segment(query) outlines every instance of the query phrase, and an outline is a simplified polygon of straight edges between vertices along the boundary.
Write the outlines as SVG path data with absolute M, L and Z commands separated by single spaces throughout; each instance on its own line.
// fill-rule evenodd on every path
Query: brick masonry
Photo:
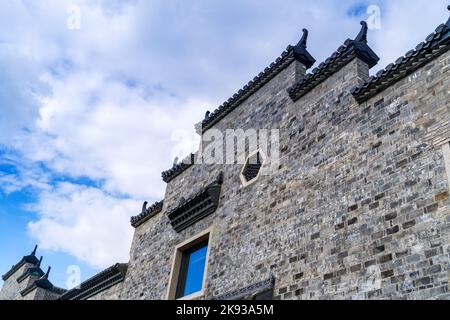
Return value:
M 2 288 L 0 292 L 0 300 L 22 300 L 23 298 L 20 293 L 23 290 L 33 283 L 33 281 L 38 278 L 34 276 L 29 276 L 20 282 L 17 281 L 20 276 L 25 273 L 25 271 L 34 266 L 30 263 L 26 263 L 20 268 L 5 281 Z
M 168 184 L 162 212 L 136 229 L 128 272 L 120 298 L 143 299 L 165 299 L 176 245 L 209 227 L 214 228 L 210 242 L 210 253 L 204 298 L 208 299 L 265 279 L 272 274 L 275 278 L 275 299 L 449 299 L 450 209 L 449 187 L 441 147 L 434 142 L 449 138 L 443 126 L 435 126 L 450 121 L 450 106 L 448 96 L 450 54 L 446 53 L 363 104 L 358 104 L 350 94 L 351 88 L 367 79 L 369 75 L 367 64 L 356 58 L 295 103 L 288 96 L 286 90 L 293 82 L 295 66 L 291 65 L 216 125 L 215 128 L 223 131 L 230 128 L 280 128 L 281 158 L 279 170 L 274 174 L 260 177 L 255 184 L 242 189 L 239 177 L 241 165 L 194 165 Z M 186 198 L 213 180 L 220 170 L 225 173 L 219 208 L 215 213 L 178 234 L 171 227 L 165 213 L 177 205 L 181 196 Z

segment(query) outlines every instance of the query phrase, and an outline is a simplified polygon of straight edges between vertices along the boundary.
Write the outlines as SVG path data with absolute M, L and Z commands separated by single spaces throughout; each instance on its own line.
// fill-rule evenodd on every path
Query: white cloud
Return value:
M 404 55 L 408 51 L 415 48 L 421 42 L 431 33 L 433 33 L 435 29 L 438 25 L 447 21 L 449 13 L 446 9 L 449 1 L 443 0 L 429 1 L 418 1 L 399 0 L 395 1 L 385 1 L 381 17 L 381 29 L 376 31 L 371 31 L 369 38 L 373 44 L 374 49 L 380 57 L 381 60 L 375 70 L 383 68 L 394 61 L 399 57 Z
M 357 36 L 360 17 L 348 17 L 348 8 L 366 2 L 354 1 L 286 1 L 274 5 L 274 1 L 213 1 L 191 0 L 117 1 L 29 0 L 0 3 L 0 106 L 0 144 L 14 151 L 9 157 L 19 169 L 16 173 L 0 174 L 0 190 L 11 192 L 26 187 L 35 188 L 39 199 L 31 208 L 39 214 L 39 219 L 30 224 L 30 234 L 40 242 L 41 247 L 68 252 L 92 265 L 103 267 L 113 262 L 126 260 L 132 233 L 128 217 L 137 213 L 141 200 L 160 200 L 165 188 L 159 174 L 171 165 L 176 147 L 171 137 L 190 135 L 196 122 L 201 119 L 207 109 L 212 110 L 276 58 L 288 44 L 295 44 L 301 35 L 301 28 L 306 27 L 310 29 L 309 49 L 319 62 L 329 56 L 346 38 Z M 428 1 L 413 1 L 382 1 L 382 29 L 369 34 L 370 44 L 383 60 L 376 69 L 386 65 L 418 43 L 440 23 L 447 20 L 446 1 L 440 0 L 430 6 Z M 69 30 L 66 26 L 68 5 L 81 5 L 81 30 Z M 71 180 L 84 177 L 97 182 L 95 187 L 78 184 Z M 55 178 L 73 182 L 55 184 Z
M 128 253 L 132 230 L 129 226 L 129 212 L 133 212 L 138 204 L 135 200 L 119 199 L 110 195 L 99 189 L 66 183 L 60 183 L 51 190 L 45 191 L 40 194 L 38 203 L 29 208 L 40 215 L 40 219 L 29 224 L 29 229 L 33 237 L 37 239 L 42 249 L 53 250 L 61 250 L 69 253 L 90 265 L 101 268 L 119 261 L 124 262 L 128 261 Z M 111 255 L 111 250 L 115 251 Z

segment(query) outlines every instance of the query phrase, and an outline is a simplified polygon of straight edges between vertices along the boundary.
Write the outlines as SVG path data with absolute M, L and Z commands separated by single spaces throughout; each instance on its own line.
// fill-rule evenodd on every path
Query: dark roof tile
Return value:
M 172 168 L 166 171 L 162 172 L 162 178 L 164 182 L 168 183 L 183 172 L 189 168 L 194 164 L 195 160 L 195 155 L 191 154 L 189 157 L 180 163 L 176 164 L 174 164 Z
M 347 39 L 336 51 L 309 74 L 288 89 L 289 96 L 295 101 L 299 99 L 309 92 L 326 79 L 338 71 L 356 57 L 358 57 L 367 63 L 369 67 L 373 67 L 379 61 L 379 57 L 373 52 L 367 44 L 367 32 L 368 28 L 366 22 L 362 21 L 361 23 L 362 27 L 358 35 L 355 40 Z
M 3 281 L 5 281 L 21 268 L 21 267 L 27 263 L 29 263 L 33 265 L 38 265 L 39 261 L 35 254 L 38 246 L 36 245 L 33 250 L 31 254 L 23 257 L 17 264 L 12 266 L 12 267 L 7 273 L 2 276 Z
M 128 268 L 128 264 L 119 264 L 119 263 L 106 269 L 80 284 L 79 288 L 75 288 L 66 292 L 58 300 L 85 300 L 123 281 L 124 281 Z
M 384 69 L 377 72 L 376 76 L 371 78 L 366 82 L 352 90 L 352 94 L 359 103 L 362 103 L 366 101 L 407 76 L 423 66 L 427 63 L 450 50 L 450 25 L 446 25 L 442 24 L 436 28 L 435 32 L 427 37 L 425 42 L 422 42 L 416 46 L 415 50 L 411 50 L 406 53 L 405 56 L 399 57 L 395 62 L 395 64 L 390 64 Z
M 262 72 L 229 99 L 202 121 L 197 131 L 204 132 L 212 127 L 237 107 L 244 101 L 277 75 L 283 70 L 292 62 L 296 60 L 304 64 L 306 68 L 310 68 L 315 62 L 315 60 L 306 49 L 306 45 L 308 34 L 307 30 L 303 28 L 303 35 L 297 46 L 288 46 L 282 54 Z
M 154 203 L 154 204 L 148 208 L 146 208 L 147 202 L 145 202 L 143 208 L 142 212 L 138 215 L 131 218 L 131 225 L 135 228 L 136 228 L 157 214 L 162 211 L 163 205 L 163 201 L 162 201 Z

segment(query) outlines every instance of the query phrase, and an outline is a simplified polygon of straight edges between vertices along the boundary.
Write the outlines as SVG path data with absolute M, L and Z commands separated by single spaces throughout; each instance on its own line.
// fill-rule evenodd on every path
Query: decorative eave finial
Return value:
M 142 211 L 143 213 L 147 211 L 147 208 L 148 202 L 146 201 L 145 200 L 142 206 Z
M 306 49 L 307 45 L 308 34 L 309 34 L 307 29 L 304 28 L 302 31 L 303 32 L 303 36 L 302 37 L 296 46 L 298 47 L 302 47 Z
M 33 256 L 35 256 L 38 246 L 39 245 L 35 245 L 34 249 L 30 255 Z
M 37 265 L 37 267 L 40 267 L 43 259 L 43 256 L 41 256 L 39 261 Z
M 303 33 L 302 37 L 295 47 L 293 47 L 294 55 L 295 59 L 305 65 L 305 66 L 308 70 L 315 62 L 316 61 L 306 49 L 307 47 L 308 31 L 307 29 L 303 29 Z
M 51 268 L 51 266 L 49 266 L 47 271 L 45 275 L 42 276 L 42 279 L 48 279 Z
M 450 29 L 450 16 L 446 24 Z M 450 10 L 450 6 L 449 4 L 447 8 L 448 10 L 449 12 Z
M 367 23 L 365 21 L 361 21 L 360 23 L 362 27 L 356 38 L 353 40 L 348 39 L 344 45 L 353 47 L 358 57 L 368 64 L 369 68 L 371 68 L 377 64 L 380 59 L 373 50 L 369 47 L 367 39 L 368 27 Z
M 216 178 L 216 182 L 218 185 L 222 185 L 224 180 L 224 176 L 223 172 L 220 172 Z
M 365 21 L 361 21 L 360 23 L 362 27 L 359 33 L 355 39 L 354 41 L 356 42 L 360 42 L 368 44 L 367 43 L 367 38 L 368 26 L 366 22 Z

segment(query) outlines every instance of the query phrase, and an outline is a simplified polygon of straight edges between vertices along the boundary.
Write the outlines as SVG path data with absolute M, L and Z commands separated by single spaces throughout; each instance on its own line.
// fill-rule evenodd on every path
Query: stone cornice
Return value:
M 229 292 L 219 296 L 213 297 L 212 300 L 244 300 L 252 297 L 259 293 L 272 289 L 275 281 L 274 277 L 271 277 L 266 280 L 254 283 L 246 287 Z
M 201 132 L 204 132 L 212 127 L 237 107 L 243 102 L 267 83 L 282 71 L 294 61 L 296 60 L 303 64 L 308 69 L 315 63 L 315 59 L 310 55 L 306 48 L 306 44 L 308 35 L 308 31 L 303 28 L 303 37 L 296 46 L 289 45 L 285 51 L 272 63 L 248 83 L 213 112 L 211 113 L 208 112 L 201 124 Z
M 81 284 L 79 287 L 68 291 L 59 298 L 59 300 L 86 300 L 91 297 L 123 281 L 124 281 L 127 272 L 128 264 L 116 264 L 95 275 Z
M 288 93 L 292 100 L 296 101 L 341 69 L 356 57 L 367 63 L 370 68 L 376 65 L 379 60 L 379 58 L 367 44 L 367 25 L 365 21 L 361 22 L 362 27 L 357 37 L 353 40 L 347 39 L 336 51 L 309 74 L 288 89 Z
M 396 60 L 396 62 L 387 66 L 384 70 L 380 70 L 376 75 L 371 77 L 368 81 L 352 90 L 352 94 L 359 104 L 366 101 L 409 75 L 446 52 L 450 49 L 450 18 L 446 25 L 442 24 L 435 31 L 427 37 L 425 41 L 419 44 L 415 49 L 408 52 L 403 56 Z
M 214 182 L 191 197 L 187 200 L 181 200 L 179 206 L 169 212 L 168 213 L 168 217 L 173 228 L 178 232 L 183 230 L 216 211 L 218 206 L 221 188 L 223 181 L 223 174 L 221 173 Z
M 146 208 L 147 202 L 144 203 L 142 212 L 138 215 L 131 218 L 131 225 L 135 228 L 136 228 L 157 214 L 162 211 L 164 201 L 160 201 L 153 204 L 153 205 L 148 208 Z

